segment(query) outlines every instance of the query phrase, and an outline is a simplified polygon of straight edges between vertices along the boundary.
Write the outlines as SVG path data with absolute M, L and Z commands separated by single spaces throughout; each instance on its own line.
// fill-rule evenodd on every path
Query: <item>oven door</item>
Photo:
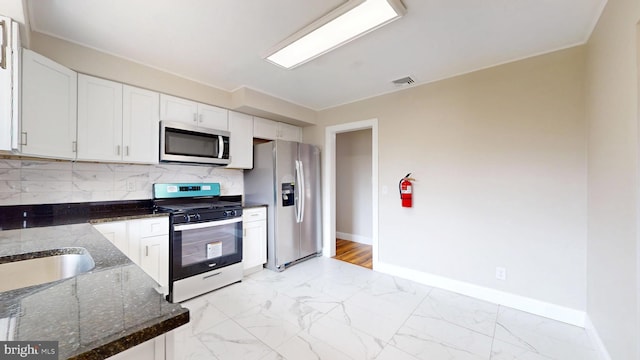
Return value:
M 171 277 L 174 281 L 240 262 L 242 261 L 242 217 L 236 218 L 195 223 L 173 225 L 171 253 Z

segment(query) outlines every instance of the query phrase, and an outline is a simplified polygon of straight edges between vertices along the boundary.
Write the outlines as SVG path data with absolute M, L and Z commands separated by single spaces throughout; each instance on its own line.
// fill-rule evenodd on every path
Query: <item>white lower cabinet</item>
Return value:
M 167 235 L 159 235 L 155 236 L 140 238 L 140 262 L 138 265 L 148 274 L 158 282 L 162 287 L 168 287 L 168 265 L 169 260 L 168 251 L 168 239 Z
M 129 246 L 127 228 L 127 221 L 116 221 L 114 222 L 108 222 L 96 224 L 95 223 L 94 227 L 121 251 L 126 254 L 129 252 Z
M 266 220 L 266 207 L 257 207 L 243 210 L 243 261 L 244 275 L 249 274 L 260 270 L 266 262 L 267 229 Z
M 115 360 L 169 360 L 173 358 L 166 357 L 165 350 L 165 334 L 159 336 L 128 349 L 109 358 Z
M 141 267 L 144 271 L 163 287 L 168 287 L 169 270 L 169 228 L 168 217 L 154 217 L 152 218 L 100 223 L 93 226 L 136 264 Z

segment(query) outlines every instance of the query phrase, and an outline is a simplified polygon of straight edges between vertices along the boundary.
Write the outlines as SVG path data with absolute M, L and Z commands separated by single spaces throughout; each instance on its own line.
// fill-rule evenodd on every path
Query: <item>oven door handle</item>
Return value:
M 197 229 L 213 227 L 220 226 L 237 223 L 242 222 L 242 217 L 237 218 L 229 219 L 228 220 L 212 221 L 198 223 L 179 225 L 175 225 L 174 228 L 175 231 L 180 231 Z

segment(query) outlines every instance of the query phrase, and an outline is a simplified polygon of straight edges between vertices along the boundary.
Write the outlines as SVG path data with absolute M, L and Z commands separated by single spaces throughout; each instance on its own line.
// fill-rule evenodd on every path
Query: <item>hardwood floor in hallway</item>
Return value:
M 367 268 L 372 269 L 372 246 L 351 241 L 339 239 L 336 239 L 336 256 L 333 258 Z

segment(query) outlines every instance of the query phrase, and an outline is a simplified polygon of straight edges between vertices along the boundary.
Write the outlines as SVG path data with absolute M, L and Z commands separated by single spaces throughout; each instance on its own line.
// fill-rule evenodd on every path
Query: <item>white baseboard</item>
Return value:
M 612 360 L 612 359 L 601 338 L 590 318 L 587 313 L 585 324 L 585 328 L 592 342 L 595 346 L 602 360 Z
M 570 324 L 585 328 L 586 312 L 546 302 L 510 293 L 486 287 L 406 268 L 399 266 L 381 262 L 377 262 L 374 266 L 374 270 L 410 280 L 430 286 L 439 288 L 494 303 Z
M 347 240 L 363 244 L 372 245 L 372 238 L 364 236 L 346 233 L 336 231 L 336 237 L 340 239 Z

